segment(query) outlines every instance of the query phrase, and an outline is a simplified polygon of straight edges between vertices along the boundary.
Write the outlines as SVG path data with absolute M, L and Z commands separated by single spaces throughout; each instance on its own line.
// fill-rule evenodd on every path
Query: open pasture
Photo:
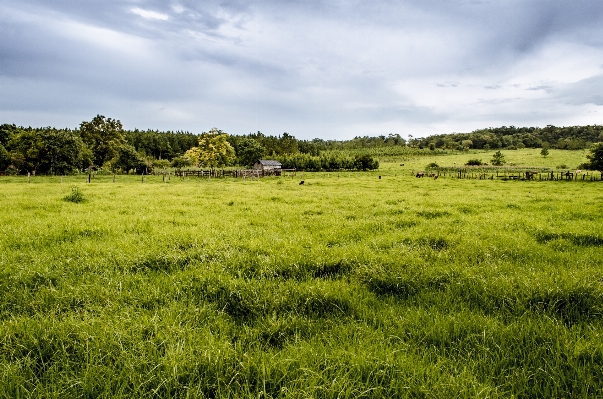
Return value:
M 307 173 L 294 178 L 178 180 L 163 183 L 160 176 L 149 176 L 143 185 L 139 176 L 100 176 L 87 185 L 82 177 L 35 177 L 29 185 L 23 177 L 0 177 L 0 397 L 373 397 L 603 397 L 603 270 L 600 265 L 603 252 L 603 183 L 434 179 L 416 179 L 392 163 L 373 173 Z M 63 201 L 75 183 L 87 201 L 80 203 Z

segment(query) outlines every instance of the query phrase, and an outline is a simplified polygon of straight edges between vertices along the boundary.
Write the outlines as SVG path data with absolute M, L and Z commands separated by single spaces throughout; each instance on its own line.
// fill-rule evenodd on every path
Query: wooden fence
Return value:
M 258 169 L 230 170 L 224 170 L 214 169 L 212 170 L 175 170 L 174 175 L 183 178 L 193 176 L 198 177 L 221 178 L 225 177 L 244 178 L 259 178 L 269 176 L 277 176 L 286 175 L 295 176 L 296 172 L 296 169 L 276 169 L 263 171 Z
M 488 179 L 492 180 L 496 179 L 505 180 L 530 180 L 553 181 L 603 181 L 603 173 L 585 172 L 580 173 L 572 172 L 555 171 L 545 172 L 536 171 L 514 172 L 477 172 L 460 170 L 456 172 L 445 171 L 441 172 L 424 173 L 424 177 L 449 177 L 461 179 Z M 411 174 L 415 175 L 416 171 Z

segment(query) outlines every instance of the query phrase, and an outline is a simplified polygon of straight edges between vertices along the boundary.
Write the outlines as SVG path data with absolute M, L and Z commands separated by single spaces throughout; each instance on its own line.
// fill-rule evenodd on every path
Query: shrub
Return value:
M 439 165 L 437 163 L 433 162 L 429 164 L 425 167 L 428 169 L 432 169 L 439 168 Z
M 504 154 L 501 153 L 501 151 L 498 151 L 494 153 L 492 158 L 491 161 L 492 165 L 499 166 L 501 166 L 506 163 L 505 159 Z
M 556 168 L 557 169 L 568 169 L 568 166 L 565 164 L 559 164 L 561 165 L 557 165 Z
M 479 166 L 483 165 L 483 162 L 481 160 L 477 159 L 471 159 L 464 165 L 471 166 Z
M 81 203 L 86 201 L 86 200 L 83 194 L 79 189 L 77 186 L 74 186 L 71 193 L 63 198 L 64 201 L 76 203 Z

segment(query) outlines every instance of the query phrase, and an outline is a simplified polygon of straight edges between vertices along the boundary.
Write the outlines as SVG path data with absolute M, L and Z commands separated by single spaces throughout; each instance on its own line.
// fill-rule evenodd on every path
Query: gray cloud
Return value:
M 421 0 L 393 1 L 220 1 L 96 0 L 83 2 L 63 0 L 4 0 L 0 6 L 0 123 L 73 126 L 99 113 L 120 119 L 128 127 L 201 131 L 216 126 L 235 134 L 259 130 L 273 135 L 288 131 L 302 138 L 324 137 L 329 138 L 396 132 L 418 135 L 463 131 L 493 125 L 603 123 L 603 113 L 591 109 L 603 105 L 600 61 L 603 57 L 603 8 L 598 0 L 576 2 L 519 0 L 509 2 Z

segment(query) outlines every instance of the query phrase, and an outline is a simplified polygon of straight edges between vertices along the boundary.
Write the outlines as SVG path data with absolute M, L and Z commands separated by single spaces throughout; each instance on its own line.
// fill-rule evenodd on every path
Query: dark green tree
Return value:
M 121 145 L 125 143 L 125 133 L 122 125 L 120 121 L 115 119 L 107 118 L 101 115 L 97 115 L 92 121 L 80 123 L 80 133 L 84 142 L 91 150 L 93 154 L 93 161 L 96 166 L 101 166 L 107 161 L 113 158 L 116 154 Z
M 242 138 L 238 143 L 237 156 L 239 165 L 249 166 L 253 165 L 256 161 L 260 159 L 264 156 L 265 150 L 263 146 L 254 139 L 246 138 Z
M 120 169 L 124 172 L 129 173 L 130 170 L 135 169 L 139 170 L 143 170 L 147 167 L 144 157 L 143 159 L 133 146 L 128 144 L 121 144 L 117 150 L 117 154 L 113 160 L 112 165 L 114 169 Z
M 3 171 L 7 169 L 11 162 L 10 155 L 8 151 L 6 149 L 1 143 L 0 146 L 0 171 Z
M 587 155 L 587 159 L 589 159 L 590 169 L 595 170 L 603 172 L 603 142 L 592 144 L 589 150 L 591 153 Z
M 85 145 L 81 139 L 75 132 L 68 130 L 58 130 L 50 128 L 32 130 L 31 129 L 22 130 L 15 135 L 11 141 L 11 147 L 13 151 L 13 160 L 19 160 L 15 164 L 21 169 L 32 172 L 58 174 L 67 174 L 82 167 L 86 157 Z
M 501 153 L 501 151 L 498 151 L 494 153 L 492 158 L 491 161 L 492 165 L 499 166 L 501 166 L 505 164 L 506 163 L 504 154 Z
M 542 144 L 542 148 L 540 152 L 540 155 L 544 157 L 547 157 L 549 154 L 549 146 L 546 142 Z
M 373 159 L 371 156 L 367 155 L 359 155 L 361 156 L 356 156 L 355 161 L 355 168 L 361 170 L 371 170 L 378 169 L 379 165 L 379 162 Z
M 59 130 L 48 130 L 40 132 L 40 139 L 43 145 L 40 154 L 40 162 L 39 171 L 43 173 L 48 173 L 61 175 L 70 173 L 78 169 L 82 166 L 84 159 L 84 144 L 80 137 L 71 131 Z

